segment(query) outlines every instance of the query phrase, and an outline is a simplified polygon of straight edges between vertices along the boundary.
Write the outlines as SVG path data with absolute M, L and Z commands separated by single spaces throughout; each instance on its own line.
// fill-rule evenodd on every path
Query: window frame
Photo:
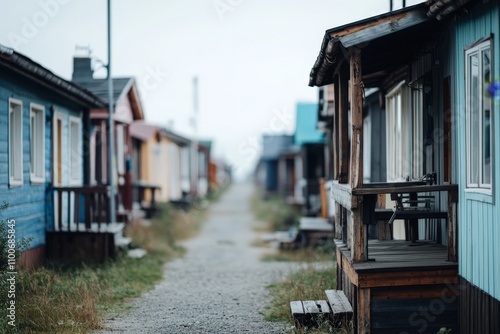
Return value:
M 484 162 L 485 154 L 483 147 L 483 143 L 485 104 L 487 97 L 485 97 L 485 82 L 483 82 L 483 63 L 482 56 L 484 51 L 488 51 L 490 56 L 490 81 L 493 70 L 493 46 L 492 39 L 488 38 L 479 41 L 464 50 L 464 69 L 465 117 L 465 145 L 466 167 L 466 191 L 475 192 L 491 195 L 493 191 L 494 177 L 494 173 L 493 164 L 494 156 L 493 144 L 494 146 L 493 123 L 494 114 L 493 110 L 494 106 L 491 102 L 489 108 L 489 156 L 490 162 L 489 179 L 489 183 L 483 183 L 485 176 L 484 170 L 485 166 Z M 480 105 L 477 111 L 478 130 L 475 134 L 479 147 L 473 147 L 472 141 L 473 141 L 472 125 L 473 125 L 471 105 L 473 103 L 471 89 L 473 89 L 471 73 L 471 57 L 478 56 L 478 75 L 479 79 L 477 93 Z M 476 160 L 474 157 L 473 150 L 479 153 Z M 472 178 L 477 172 L 477 182 Z
M 42 105 L 34 103 L 30 103 L 30 179 L 31 183 L 45 183 L 45 107 Z M 33 122 L 35 122 L 35 138 L 33 138 Z
M 23 103 L 20 99 L 10 98 L 8 100 L 9 105 L 8 132 L 8 148 L 9 170 L 9 187 L 18 187 L 23 185 L 24 181 L 23 158 Z M 18 114 L 14 116 L 19 124 L 11 124 L 11 118 L 13 113 L 17 112 Z M 13 127 L 17 127 L 15 130 L 19 133 L 13 133 Z M 13 164 L 17 164 L 16 169 L 14 170 Z
M 69 170 L 68 172 L 70 185 L 81 185 L 83 180 L 82 174 L 83 172 L 82 166 L 83 162 L 82 155 L 82 148 L 83 144 L 82 137 L 82 121 L 79 117 L 70 116 L 68 124 L 69 154 L 68 156 L 69 160 Z M 73 125 L 77 126 L 77 139 L 75 144 L 74 133 L 74 129 Z

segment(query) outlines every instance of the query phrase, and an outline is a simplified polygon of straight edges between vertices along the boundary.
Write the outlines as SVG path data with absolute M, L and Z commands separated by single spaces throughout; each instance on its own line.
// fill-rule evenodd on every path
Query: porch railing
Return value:
M 82 231 L 87 231 L 96 229 L 99 231 L 110 223 L 109 202 L 109 190 L 107 186 L 104 185 L 100 186 L 87 186 L 65 187 L 55 187 L 51 189 L 54 197 L 54 228 L 58 231 L 70 231 L 75 232 Z

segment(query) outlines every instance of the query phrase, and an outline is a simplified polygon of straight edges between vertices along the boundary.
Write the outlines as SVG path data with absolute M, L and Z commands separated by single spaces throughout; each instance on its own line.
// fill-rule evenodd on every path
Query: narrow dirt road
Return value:
M 105 324 L 108 329 L 99 333 L 198 333 L 253 333 L 258 334 L 285 333 L 285 324 L 266 322 L 262 314 L 264 307 L 270 300 L 266 288 L 269 283 L 282 278 L 297 268 L 298 264 L 261 262 L 260 258 L 264 250 L 250 245 L 258 237 L 253 228 L 257 226 L 249 207 L 249 200 L 253 187 L 248 184 L 234 184 L 223 196 L 218 203 L 213 204 L 199 236 L 184 244 L 188 251 L 185 256 L 166 265 L 163 281 L 154 289 L 133 303 L 134 309 L 126 314 Z

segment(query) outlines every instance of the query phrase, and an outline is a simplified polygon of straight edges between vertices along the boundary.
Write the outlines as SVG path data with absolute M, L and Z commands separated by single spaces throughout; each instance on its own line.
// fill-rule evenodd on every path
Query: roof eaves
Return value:
M 88 107 L 100 107 L 104 106 L 105 102 L 88 90 L 74 83 L 63 79 L 29 58 L 17 52 L 0 44 L 0 65 L 22 76 L 40 84 L 66 97 L 76 103 Z

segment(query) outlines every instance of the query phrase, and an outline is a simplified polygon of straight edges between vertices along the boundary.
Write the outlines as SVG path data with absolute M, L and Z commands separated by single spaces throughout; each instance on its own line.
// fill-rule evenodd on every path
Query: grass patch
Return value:
M 44 268 L 39 268 L 35 270 L 19 269 L 16 281 L 16 327 L 7 326 L 4 316 L 0 321 L 0 328 L 6 328 L 6 333 L 87 333 L 93 330 L 102 329 L 102 321 L 105 316 L 113 316 L 127 310 L 131 307 L 125 303 L 131 299 L 139 297 L 143 292 L 152 288 L 162 277 L 165 262 L 181 255 L 186 251 L 176 242 L 194 236 L 199 230 L 206 211 L 197 207 L 188 211 L 177 210 L 170 206 L 164 206 L 157 218 L 152 219 L 150 226 L 146 226 L 137 221 L 128 226 L 126 233 L 133 238 L 133 245 L 147 250 L 148 254 L 143 259 L 132 259 L 121 255 L 117 260 L 98 265 L 71 265 L 49 264 Z
M 262 261 L 269 262 L 275 261 L 282 262 L 321 262 L 332 261 L 335 253 L 334 251 L 334 247 L 332 242 L 328 242 L 320 247 L 311 248 L 311 247 L 295 249 L 287 250 L 289 249 L 280 249 L 275 251 L 275 252 L 263 255 Z
M 276 321 L 285 322 L 290 326 L 295 326 L 294 322 L 290 309 L 290 301 L 299 300 L 324 300 L 326 297 L 324 293 L 325 290 L 334 288 L 336 285 L 336 274 L 334 268 L 320 269 L 320 270 L 309 267 L 290 275 L 285 281 L 271 284 L 268 288 L 272 298 L 272 302 L 265 310 L 265 318 L 269 321 Z M 332 327 L 330 323 L 325 321 L 320 323 L 317 328 L 295 328 L 294 333 L 331 333 L 344 334 L 353 332 L 349 329 L 343 329 L 339 330 Z
M 285 203 L 282 197 L 276 196 L 270 197 L 266 199 L 262 199 L 258 192 L 255 192 L 251 199 L 251 207 L 256 219 L 268 223 L 268 231 L 287 230 L 289 227 L 298 225 L 300 214 L 299 210 Z

